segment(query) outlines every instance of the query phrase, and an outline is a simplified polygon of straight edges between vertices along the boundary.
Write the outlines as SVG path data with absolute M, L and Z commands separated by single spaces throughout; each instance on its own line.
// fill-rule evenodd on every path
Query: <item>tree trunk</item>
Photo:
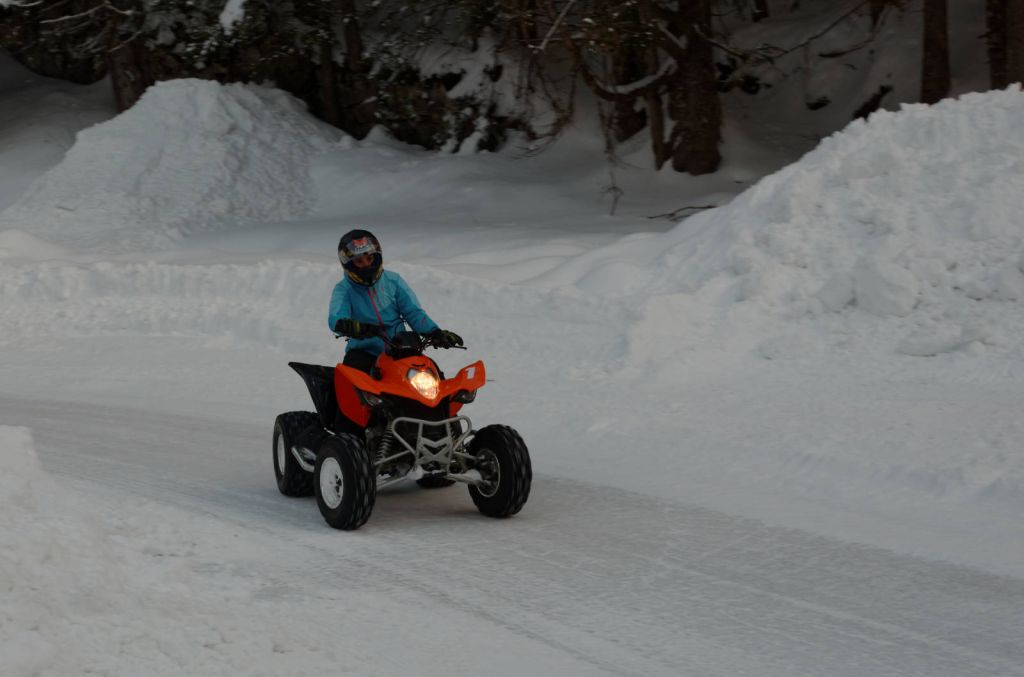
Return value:
M 646 126 L 646 111 L 642 108 L 637 108 L 637 100 L 632 98 L 614 101 L 613 121 L 613 132 L 617 142 L 622 142 L 630 138 Z M 614 85 L 627 85 L 641 79 L 647 75 L 643 55 L 636 50 L 627 46 L 623 46 L 617 52 L 612 55 L 612 77 Z
M 888 0 L 870 0 L 870 12 L 872 27 L 877 27 L 888 3 Z
M 1006 8 L 1006 74 L 1007 84 L 1015 82 L 1024 84 L 1024 0 L 1005 0 Z
M 655 168 L 660 169 L 669 158 L 669 149 L 665 137 L 664 108 L 661 95 L 656 93 L 651 93 L 645 96 L 645 104 L 650 127 L 649 131 L 651 139 Z
M 536 0 L 521 0 L 516 6 L 518 10 L 518 15 L 515 27 L 515 32 L 519 42 L 523 45 L 535 45 L 539 43 L 540 39 L 536 18 L 539 13 Z
M 888 85 L 883 85 L 879 87 L 878 91 L 860 106 L 855 111 L 852 119 L 867 119 L 871 114 L 879 109 L 883 98 L 892 91 L 892 87 Z
M 120 46 L 116 46 L 107 53 L 107 63 L 116 105 L 119 111 L 125 111 L 135 103 L 152 83 L 143 68 L 142 48 L 133 41 Z
M 368 69 L 364 56 L 364 43 L 358 18 L 358 13 L 354 0 L 340 0 L 339 4 L 342 14 L 344 28 L 343 32 L 345 44 L 346 64 L 347 69 L 356 72 L 365 73 Z
M 335 65 L 333 61 L 333 49 L 330 43 L 325 42 L 321 45 L 320 56 L 320 62 L 318 70 L 318 95 L 320 106 L 319 114 L 322 119 L 335 126 L 341 126 L 342 118 L 340 109 Z
M 722 110 L 718 92 L 713 47 L 708 38 L 711 34 L 710 0 L 690 0 L 681 2 L 670 28 L 674 34 L 682 37 L 686 44 L 682 63 L 678 64 L 678 86 L 670 92 L 672 113 L 675 124 L 673 131 L 672 167 L 677 171 L 698 175 L 711 173 L 717 170 L 721 162 L 719 147 L 722 119 Z
M 935 103 L 948 96 L 951 84 L 950 73 L 947 4 L 946 0 L 924 0 L 924 25 L 921 88 L 921 101 L 930 104 Z
M 1003 89 L 1009 85 L 1007 54 L 1007 0 L 986 0 L 986 17 L 987 27 L 986 40 L 989 65 L 990 85 L 992 89 Z
M 354 0 L 339 0 L 343 23 L 345 62 L 340 74 L 341 86 L 338 92 L 340 127 L 358 139 L 366 136 L 375 123 L 373 101 L 376 90 L 370 80 L 369 75 L 372 64 L 364 57 L 365 48 L 357 11 Z
M 662 94 L 656 91 L 652 91 L 645 94 L 644 98 L 654 159 L 655 168 L 659 170 L 669 158 L 670 154 L 665 135 L 665 114 Z M 660 65 L 660 59 L 657 47 L 652 45 L 645 48 L 644 53 L 648 72 L 657 72 Z M 642 19 L 647 20 L 645 15 Z
M 770 14 L 767 0 L 753 0 L 752 16 L 751 17 L 753 22 L 758 22 L 769 17 Z

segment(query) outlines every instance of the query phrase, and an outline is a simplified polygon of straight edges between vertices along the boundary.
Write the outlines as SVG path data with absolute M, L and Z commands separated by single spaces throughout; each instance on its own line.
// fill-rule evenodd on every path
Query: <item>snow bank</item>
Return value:
M 251 85 L 184 79 L 159 83 L 148 90 L 134 107 L 113 119 L 80 132 L 76 142 L 60 164 L 35 181 L 24 195 L 0 215 L 0 230 L 17 229 L 78 249 L 128 250 L 163 244 L 191 232 L 227 226 L 241 221 L 286 219 L 306 213 L 312 205 L 309 159 L 340 138 L 340 133 L 308 115 L 302 103 L 282 91 Z
M 726 206 L 694 216 L 663 236 L 627 239 L 562 266 L 547 282 L 576 285 L 605 295 L 694 295 L 722 310 L 744 301 L 779 317 L 819 316 L 854 308 L 859 317 L 902 318 L 903 328 L 915 330 L 900 349 L 908 354 L 930 355 L 991 337 L 985 324 L 1002 324 L 1012 315 L 1012 330 L 1019 328 L 1024 289 L 1024 129 L 1019 122 L 1024 114 L 1024 93 L 1017 87 L 1003 91 L 969 95 L 933 106 L 911 105 L 898 112 L 880 112 L 834 135 L 796 163 L 764 179 Z M 932 340 L 937 327 L 942 327 L 949 340 Z
M 759 297 L 792 311 L 836 311 L 851 303 L 874 315 L 908 316 L 919 304 L 942 302 L 952 297 L 1015 301 L 1024 282 L 1020 271 L 1023 229 L 1018 216 L 1024 212 L 1024 131 L 1018 123 L 1024 111 L 1024 93 L 1015 88 L 1000 92 L 970 95 L 934 106 L 912 105 L 897 113 L 881 112 L 832 136 L 797 163 L 765 179 L 730 204 L 681 224 L 669 237 L 678 241 L 661 258 L 668 274 L 652 289 L 692 291 L 721 273 L 737 278 L 737 299 Z
M 337 280 L 340 267 L 296 261 L 264 262 L 256 264 L 186 265 L 147 263 L 116 264 L 104 262 L 86 265 L 55 262 L 32 264 L 10 264 L 0 269 L 0 298 L 6 299 L 0 310 L 0 333 L 9 338 L 22 337 L 117 335 L 228 336 L 240 341 L 300 351 L 330 339 L 326 319 L 328 292 Z
M 254 575 L 240 576 L 226 569 L 226 557 L 248 557 L 246 546 L 233 530 L 164 506 L 149 504 L 140 498 L 125 512 L 123 498 L 110 511 L 47 474 L 39 464 L 28 429 L 0 426 L 0 672 L 6 677 L 45 675 L 226 675 L 321 674 L 328 668 L 347 675 L 369 662 L 368 654 L 357 646 L 347 646 L 332 633 L 349 630 L 344 621 L 331 624 L 331 642 L 313 638 L 303 623 L 270 626 L 270 618 L 302 616 L 300 606 L 265 594 L 273 584 Z M 216 563 L 200 575 L 204 557 L 212 557 Z
M 221 663 L 219 642 L 203 640 L 201 627 L 212 637 L 209 620 L 196 611 L 182 617 L 174 599 L 162 596 L 180 581 L 148 562 L 149 571 L 131 567 L 121 560 L 140 556 L 118 548 L 101 524 L 98 510 L 81 496 L 61 484 L 44 471 L 34 450 L 28 429 L 0 426 L 0 660 L 4 675 L 139 674 L 181 674 L 188 666 L 213 668 Z M 161 539 L 152 535 L 162 529 L 151 529 L 141 535 L 140 548 L 154 547 Z
M 344 341 L 334 341 L 327 325 L 327 306 L 331 289 L 340 276 L 340 266 L 287 259 L 270 259 L 242 264 L 111 263 L 75 264 L 61 261 L 11 262 L 0 267 L 0 347 L 52 345 L 57 338 L 108 336 L 168 336 L 213 339 L 211 345 L 272 347 L 293 359 L 335 361 L 344 349 Z M 457 327 L 493 368 L 519 369 L 523 355 L 536 350 L 536 340 L 508 322 L 508 318 L 530 317 L 554 343 L 544 348 L 546 358 L 575 365 L 575 355 L 584 348 L 589 357 L 612 363 L 619 357 L 619 327 L 604 322 L 609 302 L 560 291 L 490 283 L 429 268 L 399 264 L 390 265 L 416 289 L 420 301 L 438 322 Z M 452 351 L 436 357 L 448 366 L 461 368 L 463 355 Z M 586 336 L 577 336 L 581 324 L 587 327 Z
M 33 449 L 30 434 L 27 429 L 0 427 L 0 662 L 4 667 L 4 674 L 23 675 L 44 673 L 69 657 L 66 648 L 73 635 L 69 619 L 102 616 L 121 606 L 116 564 L 96 530 L 80 516 L 79 505 L 43 471 Z M 101 627 L 82 629 L 94 638 L 103 631 Z

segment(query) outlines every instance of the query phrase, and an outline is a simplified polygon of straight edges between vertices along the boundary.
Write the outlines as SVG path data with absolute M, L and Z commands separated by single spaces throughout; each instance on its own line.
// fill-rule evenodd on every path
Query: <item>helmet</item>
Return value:
M 366 286 L 373 286 L 382 274 L 382 251 L 379 241 L 373 234 L 366 230 L 356 229 L 348 232 L 341 239 L 338 246 L 338 257 L 349 279 L 358 284 Z M 364 254 L 373 254 L 373 260 L 371 265 L 364 268 L 359 268 L 354 264 L 353 259 Z

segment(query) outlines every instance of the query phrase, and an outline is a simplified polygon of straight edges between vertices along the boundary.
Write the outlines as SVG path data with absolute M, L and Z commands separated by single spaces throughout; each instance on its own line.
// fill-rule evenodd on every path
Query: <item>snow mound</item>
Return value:
M 764 179 L 725 206 L 696 215 L 660 237 L 625 240 L 565 264 L 548 283 L 571 283 L 597 293 L 624 295 L 689 294 L 724 310 L 742 301 L 757 305 L 777 317 L 821 316 L 854 308 L 876 318 L 898 318 L 927 332 L 933 323 L 976 326 L 988 316 L 1019 311 L 1024 297 L 1024 226 L 1020 219 L 1024 207 L 1024 92 L 1015 87 L 1002 91 L 968 95 L 932 106 L 908 105 L 898 112 L 880 112 L 830 137 L 796 163 Z M 952 340 L 907 343 L 909 354 L 926 354 L 962 343 Z M 979 333 L 967 326 L 965 336 Z
M 1014 87 L 1005 91 L 970 95 L 933 106 L 911 105 L 896 113 L 881 112 L 829 138 L 794 165 L 768 177 L 727 206 L 684 222 L 670 236 L 679 240 L 661 259 L 667 269 L 663 289 L 693 290 L 722 273 L 737 277 L 737 299 L 757 297 L 792 310 L 837 311 L 852 303 L 872 315 L 907 316 L 919 305 L 944 301 L 951 297 L 1016 301 L 1024 281 L 1020 270 L 1023 230 L 1017 216 L 1024 211 L 1024 131 L 1018 123 L 1024 111 L 1024 93 Z
M 221 84 L 206 80 L 184 79 L 157 83 L 131 109 L 108 121 L 82 131 L 62 162 L 35 181 L 19 200 L 0 215 L 0 230 L 17 229 L 78 249 L 101 248 L 108 253 L 112 245 L 124 251 L 163 245 L 192 232 L 220 228 L 242 221 L 286 220 L 310 211 L 313 201 L 309 170 L 311 156 L 328 148 L 341 137 L 339 132 L 308 115 L 302 102 L 279 90 L 247 84 Z

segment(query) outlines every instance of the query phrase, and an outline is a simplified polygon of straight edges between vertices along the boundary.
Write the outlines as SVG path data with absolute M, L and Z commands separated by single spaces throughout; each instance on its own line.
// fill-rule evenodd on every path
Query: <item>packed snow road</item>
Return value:
M 219 562 L 191 554 L 192 567 L 215 586 L 255 577 L 278 582 L 261 593 L 304 605 L 309 615 L 303 633 L 329 643 L 337 628 L 366 620 L 368 632 L 395 633 L 394 642 L 415 648 L 439 633 L 426 627 L 418 638 L 407 620 L 389 623 L 376 611 L 339 603 L 339 592 L 357 590 L 377 608 L 406 608 L 410 616 L 446 617 L 447 649 L 424 658 L 433 670 L 446 662 L 470 670 L 485 655 L 500 663 L 527 655 L 541 668 L 596 674 L 793 675 L 1024 675 L 1024 645 L 1020 644 L 1024 581 L 782 529 L 683 504 L 541 475 L 535 479 L 533 495 L 521 515 L 503 522 L 480 517 L 461 486 L 431 492 L 407 487 L 383 492 L 369 524 L 357 533 L 334 532 L 323 524 L 312 500 L 280 497 L 272 482 L 267 422 L 227 421 L 214 417 L 74 402 L 32 400 L 0 396 L 0 425 L 31 426 L 43 465 L 61 479 L 115 504 L 156 503 L 212 519 L 241 540 L 266 544 L 262 551 L 244 550 Z M 460 658 L 460 643 L 471 641 L 476 627 L 496 645 Z

